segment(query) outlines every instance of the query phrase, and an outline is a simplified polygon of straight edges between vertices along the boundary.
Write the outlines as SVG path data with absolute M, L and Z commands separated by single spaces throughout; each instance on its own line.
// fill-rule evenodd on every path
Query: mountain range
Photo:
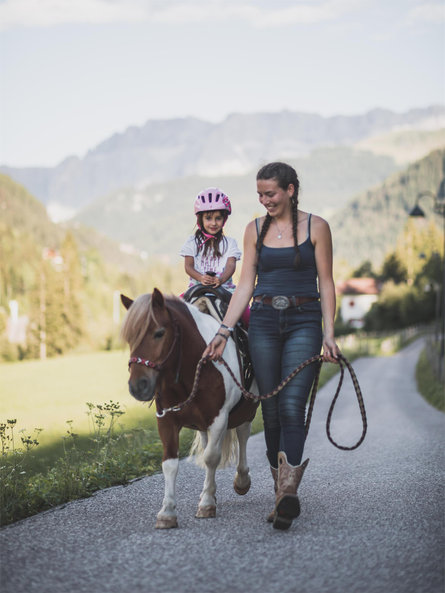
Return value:
M 398 144 L 413 145 L 407 137 L 414 132 L 427 133 L 425 152 L 444 144 L 445 106 L 432 106 L 398 113 L 383 109 L 376 109 L 362 115 L 324 117 L 317 114 L 283 111 L 279 113 L 232 114 L 220 123 L 212 123 L 193 118 L 162 120 L 151 120 L 141 127 L 129 127 L 125 132 L 113 135 L 88 152 L 84 157 L 70 156 L 53 168 L 30 167 L 20 168 L 1 166 L 0 171 L 22 184 L 45 205 L 54 219 L 67 218 L 100 198 L 123 188 L 137 191 L 148 186 L 185 178 L 202 177 L 212 180 L 247 175 L 269 160 L 289 160 L 294 161 L 308 158 L 317 149 L 329 147 L 355 147 L 359 150 L 385 156 L 393 161 L 394 170 L 410 162 L 400 158 L 400 150 L 386 139 L 389 134 L 398 134 Z M 372 183 L 383 180 L 380 174 Z M 199 184 L 192 193 L 201 189 Z M 413 159 L 412 152 L 407 158 Z

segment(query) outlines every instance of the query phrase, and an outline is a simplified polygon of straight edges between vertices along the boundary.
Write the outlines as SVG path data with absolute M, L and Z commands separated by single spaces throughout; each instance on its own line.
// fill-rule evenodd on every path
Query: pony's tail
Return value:
M 218 467 L 222 469 L 236 463 L 238 459 L 238 439 L 235 429 L 230 429 L 226 431 L 223 441 L 221 452 L 221 460 Z M 189 452 L 189 461 L 193 461 L 197 465 L 204 468 L 206 467 L 204 460 L 204 449 L 200 432 L 197 431 Z

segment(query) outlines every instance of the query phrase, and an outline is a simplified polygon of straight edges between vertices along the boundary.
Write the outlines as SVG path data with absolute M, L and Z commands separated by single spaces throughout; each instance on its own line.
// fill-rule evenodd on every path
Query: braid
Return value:
M 293 232 L 295 251 L 294 265 L 297 269 L 300 266 L 301 260 L 300 252 L 298 242 L 297 230 L 298 226 L 298 200 L 295 195 L 291 197 L 292 217 Z
M 260 252 L 263 244 L 264 238 L 269 228 L 272 221 L 272 217 L 267 213 L 259 236 L 257 242 L 256 249 L 257 259 L 259 258 Z
M 294 239 L 295 253 L 294 265 L 298 268 L 301 262 L 300 252 L 298 244 L 297 230 L 298 226 L 298 198 L 300 186 L 298 176 L 294 168 L 287 164 L 282 162 L 272 162 L 262 167 L 257 174 L 257 180 L 264 179 L 275 179 L 281 188 L 287 190 L 291 183 L 294 187 L 294 193 L 291 199 L 293 234 Z M 262 231 L 257 243 L 257 255 L 261 249 L 264 237 L 270 225 L 271 217 L 267 214 Z

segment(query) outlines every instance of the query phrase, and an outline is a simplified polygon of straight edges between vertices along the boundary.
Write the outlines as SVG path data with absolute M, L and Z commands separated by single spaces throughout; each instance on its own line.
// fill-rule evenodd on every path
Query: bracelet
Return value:
M 219 332 L 218 331 L 215 335 L 216 338 L 216 336 L 220 336 L 222 337 L 227 341 L 229 337 L 229 336 L 226 335 Z
M 234 330 L 234 328 L 233 327 L 229 327 L 226 325 L 222 323 L 221 322 L 220 328 L 225 329 L 229 331 L 231 334 Z

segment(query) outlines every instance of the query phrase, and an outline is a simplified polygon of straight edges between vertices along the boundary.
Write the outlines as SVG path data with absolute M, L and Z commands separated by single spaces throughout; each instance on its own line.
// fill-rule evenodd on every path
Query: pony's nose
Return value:
M 151 386 L 151 382 L 145 377 L 140 377 L 134 382 L 129 381 L 129 390 L 131 395 L 137 399 L 146 401 L 152 399 Z

